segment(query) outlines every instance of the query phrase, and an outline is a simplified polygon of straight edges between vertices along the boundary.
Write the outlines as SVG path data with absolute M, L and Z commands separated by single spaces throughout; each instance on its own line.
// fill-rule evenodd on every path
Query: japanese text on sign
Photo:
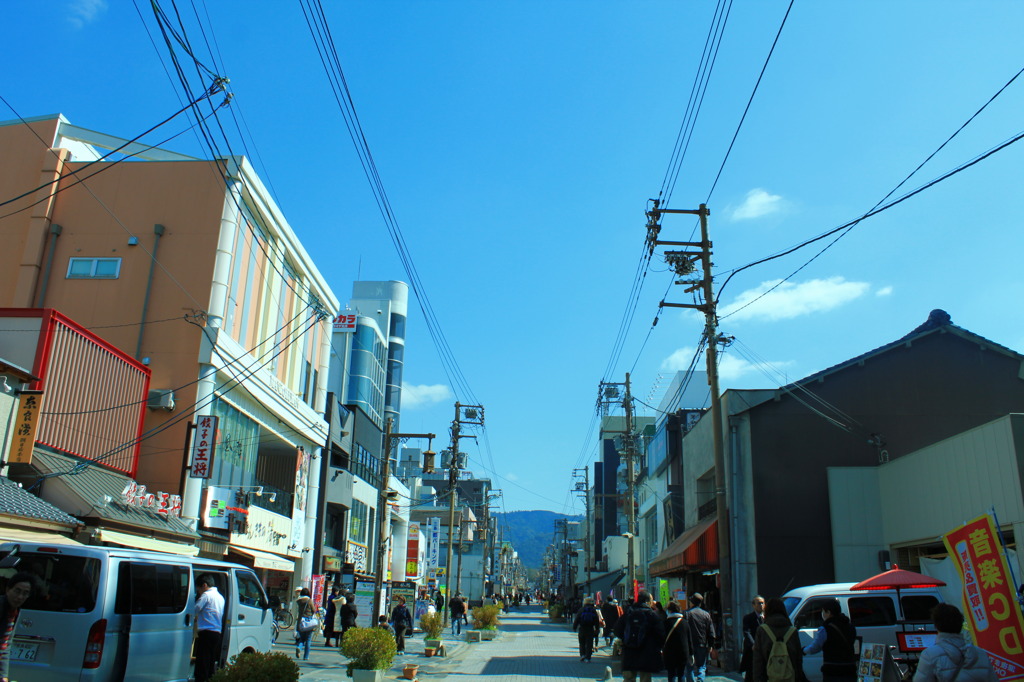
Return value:
M 134 481 L 130 481 L 121 493 L 125 503 L 131 506 L 147 509 L 156 513 L 168 516 L 175 516 L 180 517 L 182 508 L 182 499 L 180 495 L 171 495 L 164 492 L 148 493 L 145 485 L 141 485 Z
M 219 417 L 204 415 L 197 418 L 193 435 L 192 450 L 192 458 L 190 472 L 190 478 L 210 479 L 212 473 L 213 458 L 215 451 L 215 442 Z
M 19 397 L 19 401 L 17 410 L 13 417 L 11 446 L 6 460 L 10 463 L 31 463 L 42 396 L 41 391 L 22 391 Z

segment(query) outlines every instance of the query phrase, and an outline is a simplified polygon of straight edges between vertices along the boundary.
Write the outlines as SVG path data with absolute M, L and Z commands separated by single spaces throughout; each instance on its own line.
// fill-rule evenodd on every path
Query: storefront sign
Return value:
M 406 569 L 405 573 L 407 577 L 414 578 L 419 576 L 419 562 L 420 540 L 419 523 L 414 522 L 410 522 L 408 528 L 407 554 Z
M 8 463 L 31 463 L 42 396 L 42 391 L 22 391 L 19 397 L 18 407 L 13 419 L 12 428 L 13 435 L 7 459 Z
M 234 489 L 225 487 L 210 486 L 206 487 L 206 502 L 203 508 L 202 519 L 204 527 L 211 529 L 229 530 L 236 533 L 243 534 L 247 533 L 249 509 L 245 502 L 244 494 L 240 494 Z
M 130 506 L 146 509 L 158 514 L 181 517 L 182 499 L 180 495 L 171 495 L 164 492 L 148 493 L 145 485 L 140 485 L 134 481 L 129 481 L 122 492 L 123 501 Z
M 231 544 L 266 551 L 272 553 L 295 556 L 296 552 L 288 550 L 292 542 L 288 533 L 291 526 L 291 518 L 269 511 L 257 506 L 248 506 L 248 517 L 244 533 L 232 531 L 230 537 Z
M 341 313 L 333 320 L 333 331 L 338 332 L 352 332 L 356 330 L 356 314 L 348 313 Z
M 1017 603 L 1013 582 L 992 517 L 986 514 L 947 534 L 944 538 L 944 542 L 962 577 L 964 586 L 963 609 L 975 643 L 988 653 L 999 679 L 1003 682 L 1024 678 L 1024 621 Z
M 305 535 L 305 510 L 307 494 L 307 487 L 309 478 L 310 456 L 303 447 L 298 447 L 296 454 L 295 492 L 293 496 L 291 535 L 295 542 L 301 542 Z
M 341 571 L 342 561 L 340 557 L 330 556 L 323 556 L 324 571 L 336 572 Z
M 212 476 L 212 468 L 216 446 L 215 441 L 218 424 L 218 417 L 207 415 L 198 416 L 194 429 L 192 445 L 192 456 L 189 476 L 193 478 L 208 479 Z
M 439 566 L 440 546 L 440 517 L 429 518 L 429 542 L 428 567 L 435 568 Z
M 367 546 L 349 540 L 348 543 L 346 562 L 353 564 L 356 572 L 367 574 Z

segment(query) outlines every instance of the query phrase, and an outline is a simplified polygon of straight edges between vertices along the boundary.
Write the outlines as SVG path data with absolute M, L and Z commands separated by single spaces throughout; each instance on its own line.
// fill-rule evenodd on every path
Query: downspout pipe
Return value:
M 49 246 L 43 275 L 35 305 L 36 308 L 42 308 L 51 273 L 55 252 L 57 240 L 62 233 L 62 227 L 57 224 L 51 224 L 49 232 L 50 235 Z
M 146 320 L 154 273 L 157 262 L 157 256 L 160 239 L 165 232 L 165 227 L 161 224 L 154 224 L 154 245 L 151 254 L 151 260 L 145 293 L 143 302 L 137 346 L 135 354 L 136 359 L 140 359 Z

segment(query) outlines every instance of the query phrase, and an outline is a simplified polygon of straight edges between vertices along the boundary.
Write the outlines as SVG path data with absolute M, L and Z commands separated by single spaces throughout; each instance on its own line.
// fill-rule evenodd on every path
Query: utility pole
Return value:
M 384 445 L 381 468 L 381 478 L 378 490 L 376 527 L 377 533 L 377 546 L 376 569 L 374 579 L 374 602 L 372 612 L 373 621 L 374 625 L 381 614 L 381 605 L 383 601 L 383 583 L 386 570 L 388 530 L 390 526 L 390 512 L 387 501 L 390 475 L 390 462 L 393 445 L 396 440 L 414 438 L 428 438 L 428 453 L 430 448 L 429 441 L 436 437 L 435 434 L 404 434 L 391 432 L 393 420 L 389 417 L 386 422 L 383 441 Z
M 459 539 L 458 552 L 457 567 L 455 587 L 453 594 L 459 594 L 461 591 L 461 585 L 463 554 L 464 550 L 463 547 L 465 538 L 466 528 L 468 524 L 464 515 L 460 520 L 459 527 Z
M 447 606 L 452 596 L 452 567 L 456 500 L 460 461 L 459 443 L 461 439 L 466 437 L 475 438 L 475 436 L 461 433 L 462 424 L 483 426 L 483 407 L 479 405 L 462 405 L 456 401 L 455 406 L 455 417 L 452 423 L 451 430 L 450 462 L 449 471 L 449 515 L 447 532 L 448 536 L 445 570 L 445 581 L 446 589 L 445 600 L 446 608 L 442 609 L 443 613 L 443 622 L 447 625 L 450 620 L 449 616 L 450 610 Z
M 592 534 L 590 518 L 590 510 L 589 497 L 590 493 L 589 478 L 589 468 L 585 467 L 573 470 L 573 478 L 579 478 L 582 471 L 583 481 L 577 481 L 575 485 L 575 491 L 583 500 L 585 504 L 585 508 L 584 523 L 586 527 L 585 544 L 585 566 L 587 586 L 586 594 L 590 594 L 592 577 L 591 573 L 593 561 Z
M 709 238 L 708 223 L 709 210 L 704 203 L 697 209 L 662 209 L 659 200 L 655 199 L 651 210 L 647 212 L 647 241 L 650 254 L 658 246 L 672 246 L 699 250 L 665 251 L 665 260 L 680 278 L 674 283 L 686 286 L 684 293 L 702 292 L 703 303 L 687 304 L 661 302 L 659 306 L 696 309 L 705 315 L 706 362 L 710 391 L 715 471 L 715 493 L 720 567 L 720 597 L 724 632 L 722 660 L 728 664 L 737 651 L 734 639 L 732 565 L 730 538 L 730 520 L 726 484 L 723 427 L 724 421 L 721 409 L 717 354 L 720 341 L 717 329 L 717 316 L 712 277 L 712 243 Z M 661 230 L 660 219 L 663 214 L 686 214 L 698 216 L 701 232 L 701 242 L 681 242 L 659 241 L 658 236 Z M 702 274 L 701 279 L 684 279 L 695 274 L 697 261 L 701 264 Z
M 627 463 L 627 522 L 628 544 L 627 550 L 628 582 L 627 588 L 630 593 L 634 591 L 636 583 L 636 560 L 634 551 L 636 531 L 635 474 L 635 461 L 636 451 L 633 432 L 632 411 L 632 398 L 630 390 L 630 374 L 626 373 L 625 394 L 623 402 L 626 422 L 624 440 Z

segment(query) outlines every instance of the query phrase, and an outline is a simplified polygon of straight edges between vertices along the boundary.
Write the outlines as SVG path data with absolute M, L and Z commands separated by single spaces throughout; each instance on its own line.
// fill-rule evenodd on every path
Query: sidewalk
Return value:
M 418 679 L 422 682 L 475 682 L 480 679 L 495 682 L 562 682 L 606 679 L 606 668 L 611 670 L 612 679 L 621 680 L 619 659 L 611 656 L 608 646 L 596 650 L 590 663 L 579 661 L 577 637 L 568 623 L 550 623 L 538 606 L 513 611 L 502 616 L 500 635 L 492 642 L 468 643 L 447 633 L 443 636 L 448 656 L 427 658 L 423 653 L 424 643 L 422 633 L 406 639 L 406 655 L 396 657 L 395 664 L 385 675 L 386 681 L 402 678 L 402 667 L 409 662 L 420 665 Z M 302 682 L 320 682 L 345 680 L 345 660 L 335 648 L 328 649 L 322 646 L 322 638 L 315 641 L 309 661 L 299 661 Z M 735 682 L 742 678 L 734 673 L 723 674 L 720 670 L 709 668 L 706 682 Z M 275 650 L 294 655 L 290 632 L 284 632 Z M 664 680 L 662 673 L 653 677 Z

